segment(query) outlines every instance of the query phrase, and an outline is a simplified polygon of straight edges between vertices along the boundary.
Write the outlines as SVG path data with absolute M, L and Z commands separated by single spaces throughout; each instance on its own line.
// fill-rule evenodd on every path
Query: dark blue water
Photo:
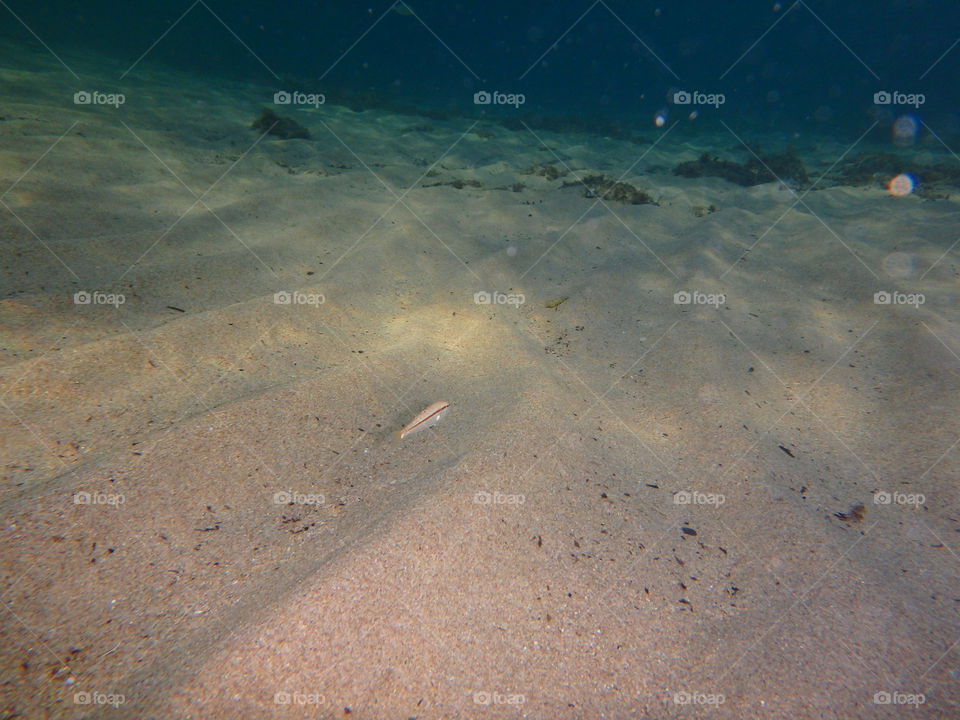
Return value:
M 920 128 L 918 136 L 932 134 L 948 142 L 960 135 L 957 76 L 960 69 L 960 4 L 938 0 L 890 0 L 867 2 L 745 0 L 741 2 L 508 2 L 501 0 L 479 3 L 412 0 L 407 7 L 393 2 L 162 2 L 142 4 L 99 1 L 79 3 L 8 0 L 2 31 L 7 43 L 45 43 L 58 52 L 85 50 L 107 55 L 123 67 L 155 62 L 210 77 L 227 77 L 285 88 L 293 83 L 350 106 L 409 108 L 455 116 L 485 113 L 564 122 L 611 134 L 652 129 L 659 113 L 694 132 L 723 120 L 738 126 L 855 139 L 875 121 L 874 139 L 883 139 L 898 116 L 911 112 Z M 484 91 L 524 96 L 523 107 L 474 104 L 474 94 Z M 677 92 L 690 92 L 691 105 L 676 105 Z M 724 101 L 696 103 L 695 91 Z M 875 93 L 890 93 L 890 104 L 875 103 Z

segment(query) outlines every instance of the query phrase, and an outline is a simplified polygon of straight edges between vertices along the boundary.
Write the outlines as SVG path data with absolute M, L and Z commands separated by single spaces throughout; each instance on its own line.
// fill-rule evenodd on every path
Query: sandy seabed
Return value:
M 650 130 L 648 142 L 511 129 L 487 120 L 436 120 L 337 106 L 279 109 L 309 129 L 313 139 L 279 140 L 249 127 L 274 90 L 202 81 L 144 65 L 126 87 L 122 108 L 74 106 L 75 81 L 39 55 L 0 73 L 7 90 L 0 113 L 2 292 L 0 304 L 1 697 L 3 717 L 282 718 L 949 718 L 960 713 L 958 539 L 960 342 L 957 201 L 891 197 L 879 187 L 739 185 L 674 176 L 673 165 L 737 143 L 733 135 Z M 631 206 L 586 196 L 578 180 L 595 173 L 632 183 L 656 202 Z M 438 399 L 452 403 L 444 421 L 399 443 L 395 435 L 417 412 Z M 851 148 L 838 142 L 802 154 L 814 180 Z M 110 88 L 111 70 L 77 58 L 85 85 Z M 923 294 L 923 303 L 877 304 L 882 291 Z

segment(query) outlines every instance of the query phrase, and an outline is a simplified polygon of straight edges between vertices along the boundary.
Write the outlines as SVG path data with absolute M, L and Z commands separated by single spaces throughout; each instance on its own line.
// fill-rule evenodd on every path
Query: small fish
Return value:
M 562 296 L 557 298 L 550 300 L 544 303 L 544 306 L 549 309 L 556 309 L 564 302 L 568 299 L 568 296 Z
M 425 428 L 432 427 L 438 423 L 447 413 L 451 404 L 447 401 L 439 401 L 432 404 L 423 410 L 400 431 L 399 435 L 399 439 L 403 440 L 406 436 Z

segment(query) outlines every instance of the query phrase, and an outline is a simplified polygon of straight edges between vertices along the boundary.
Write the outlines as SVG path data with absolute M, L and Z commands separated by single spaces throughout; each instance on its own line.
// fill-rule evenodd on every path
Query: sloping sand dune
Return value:
M 664 170 L 732 138 L 667 136 L 651 145 L 344 109 L 289 110 L 314 139 L 282 141 L 249 129 L 268 90 L 208 86 L 145 66 L 122 109 L 82 109 L 67 103 L 73 88 L 38 71 L 21 73 L 0 122 L 4 199 L 0 451 L 2 455 L 2 701 L 6 717 L 383 718 L 554 717 L 892 717 L 901 709 L 873 704 L 876 692 L 924 692 L 917 717 L 948 717 L 960 700 L 950 648 L 957 638 L 957 394 L 960 389 L 956 202 L 888 197 L 881 189 L 826 186 L 803 196 L 778 182 L 745 189 L 719 179 L 687 180 Z M 597 172 L 632 183 L 659 204 L 625 205 L 588 198 L 575 180 Z M 398 442 L 393 434 L 420 410 L 443 398 L 452 410 L 438 426 Z M 923 292 L 922 306 L 875 304 L 874 292 Z M 122 305 L 75 304 L 77 292 L 124 295 Z M 825 170 L 845 148 L 822 147 L 808 165 Z M 565 173 L 552 179 L 529 169 L 550 165 Z

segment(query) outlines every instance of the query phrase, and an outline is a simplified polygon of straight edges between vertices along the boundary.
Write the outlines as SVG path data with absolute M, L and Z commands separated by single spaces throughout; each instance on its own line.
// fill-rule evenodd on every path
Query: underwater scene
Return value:
M 942 0 L 782 1 L 565 0 L 558 2 L 163 0 L 153 3 L 0 1 L 0 720 L 51 718 L 571 719 L 960 718 L 960 5 Z

